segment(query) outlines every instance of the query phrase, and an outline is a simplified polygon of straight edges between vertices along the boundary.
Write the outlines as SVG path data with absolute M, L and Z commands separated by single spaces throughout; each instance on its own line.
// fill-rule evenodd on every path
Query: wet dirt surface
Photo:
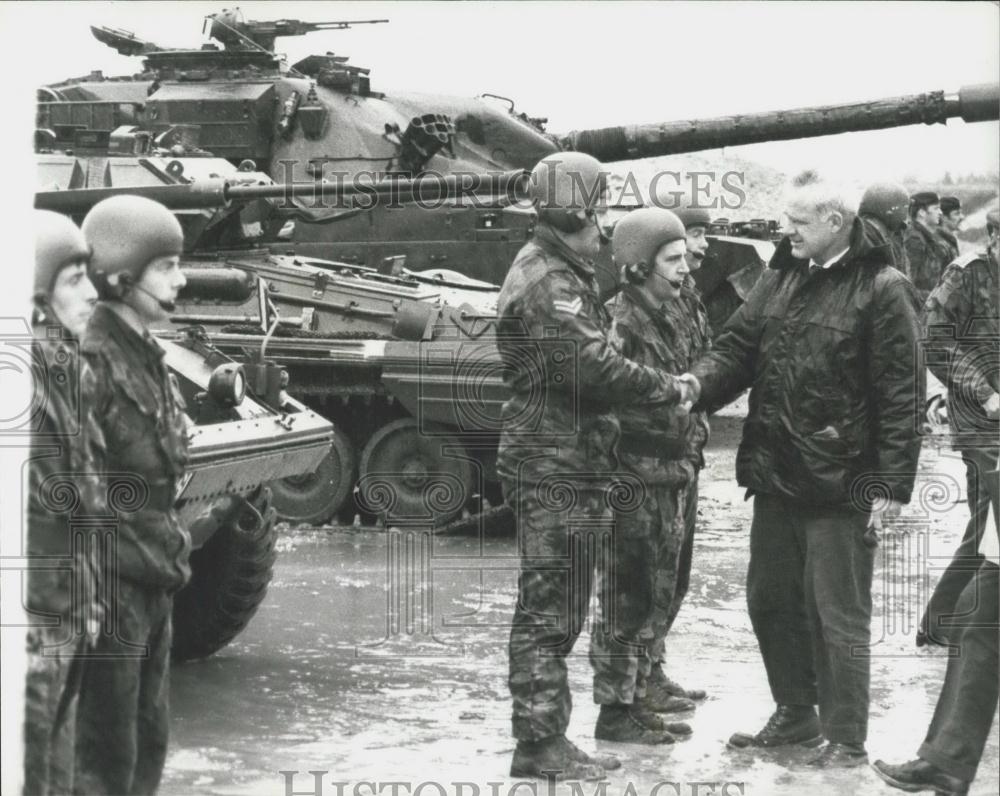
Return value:
M 430 537 L 419 532 L 379 533 L 348 528 L 286 531 L 268 597 L 248 629 L 230 646 L 208 660 L 174 668 L 172 688 L 172 739 L 161 793 L 170 796 L 205 794 L 372 796 L 504 796 L 549 791 L 545 783 L 519 785 L 507 773 L 514 744 L 510 736 L 506 648 L 518 566 L 512 538 Z M 726 750 L 725 741 L 735 730 L 759 730 L 773 708 L 746 608 L 744 583 L 751 507 L 733 481 L 733 462 L 741 421 L 734 410 L 715 420 L 701 490 L 700 517 L 691 589 L 668 643 L 667 672 L 683 683 L 707 689 L 711 697 L 686 719 L 695 731 L 689 740 L 659 748 L 594 742 L 597 711 L 591 700 L 586 629 L 568 663 L 575 704 L 569 734 L 581 747 L 619 754 L 624 766 L 610 776 L 602 795 L 669 796 L 676 794 L 896 794 L 867 768 L 817 773 L 803 767 L 814 751 L 751 753 Z M 876 567 L 871 716 L 868 749 L 871 757 L 898 763 L 913 757 L 931 717 L 946 665 L 945 651 L 918 652 L 912 643 L 916 620 L 936 572 L 946 564 L 966 522 L 963 467 L 956 454 L 928 443 L 922 456 L 917 495 L 924 486 L 925 510 L 915 501 L 903 517 L 909 534 L 886 533 Z M 998 739 L 996 721 L 972 794 L 998 793 Z M 595 783 L 555 785 L 560 794 L 594 794 Z

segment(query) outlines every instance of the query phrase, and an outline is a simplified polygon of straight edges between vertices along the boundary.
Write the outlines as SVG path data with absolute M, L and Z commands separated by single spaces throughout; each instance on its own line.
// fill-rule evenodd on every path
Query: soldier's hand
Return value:
M 995 391 L 983 405 L 983 407 L 989 419 L 994 420 L 1000 418 L 1000 395 Z
M 677 378 L 682 384 L 682 396 L 680 402 L 682 406 L 689 410 L 698 401 L 701 391 L 701 385 L 695 376 L 688 372 Z

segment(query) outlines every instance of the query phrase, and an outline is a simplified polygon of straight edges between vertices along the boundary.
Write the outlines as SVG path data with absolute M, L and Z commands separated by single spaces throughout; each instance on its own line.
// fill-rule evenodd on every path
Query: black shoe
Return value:
M 532 742 L 519 740 L 514 753 L 510 771 L 510 776 L 537 778 L 552 780 L 573 780 L 594 781 L 606 779 L 605 768 L 592 762 L 584 762 L 578 759 L 571 746 L 564 736 L 560 735 Z
M 649 679 L 649 684 L 654 684 L 665 690 L 668 695 L 696 701 L 704 700 L 707 696 L 707 692 L 702 689 L 686 689 L 665 674 L 662 664 L 657 664 L 652 668 Z
M 924 630 L 918 630 L 916 636 L 915 642 L 917 647 L 921 648 L 925 646 L 935 646 L 945 648 L 950 646 L 946 640 L 932 635 L 928 635 Z
M 807 763 L 808 767 L 821 769 L 838 768 L 851 768 L 867 764 L 868 756 L 863 744 L 849 744 L 829 742 L 818 755 Z
M 873 770 L 886 782 L 894 787 L 911 792 L 934 789 L 939 796 L 965 796 L 969 789 L 969 782 L 947 774 L 923 759 L 917 759 L 898 765 L 891 765 L 877 759 L 872 765 Z
M 770 747 L 796 744 L 808 747 L 818 746 L 823 739 L 818 718 L 812 706 L 779 705 L 762 730 L 755 734 L 737 733 L 730 738 L 729 745 L 736 748 L 757 747 Z
M 652 745 L 674 743 L 674 737 L 664 729 L 655 729 L 649 726 L 642 719 L 643 713 L 633 710 L 631 705 L 618 704 L 614 705 L 602 705 L 595 729 L 595 739 L 624 743 L 635 743 Z
M 689 724 L 682 722 L 672 722 L 666 721 L 658 714 L 645 708 L 642 702 L 640 701 L 633 704 L 632 709 L 633 714 L 647 726 L 654 730 L 665 731 L 678 738 L 686 737 L 692 735 L 692 729 Z

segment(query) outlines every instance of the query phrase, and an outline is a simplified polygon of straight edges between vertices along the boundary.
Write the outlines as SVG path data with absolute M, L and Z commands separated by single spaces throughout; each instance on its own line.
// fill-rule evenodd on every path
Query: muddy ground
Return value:
M 174 668 L 171 747 L 161 793 L 169 795 L 207 794 L 371 796 L 506 796 L 547 791 L 545 783 L 521 784 L 507 776 L 511 753 L 506 648 L 515 592 L 517 562 L 512 538 L 442 538 L 335 528 L 285 532 L 270 594 L 248 629 L 234 644 L 208 660 Z M 569 663 L 575 706 L 569 735 L 585 748 L 616 752 L 625 763 L 606 783 L 605 796 L 844 794 L 895 793 L 867 768 L 817 774 L 802 765 L 814 752 L 754 754 L 726 750 L 725 741 L 734 730 L 758 730 L 773 708 L 746 610 L 744 584 L 751 507 L 733 481 L 733 462 L 740 424 L 739 406 L 714 421 L 702 491 L 692 587 L 668 644 L 668 670 L 677 680 L 709 690 L 710 698 L 689 717 L 694 736 L 673 746 L 645 747 L 597 743 L 592 739 L 597 710 L 591 701 L 586 629 Z M 930 719 L 946 665 L 945 652 L 918 652 L 912 641 L 926 591 L 951 555 L 966 520 L 963 467 L 952 451 L 929 443 L 922 454 L 918 496 L 902 522 L 908 533 L 888 533 L 883 540 L 876 569 L 870 756 L 896 762 L 913 757 Z M 998 793 L 998 737 L 995 723 L 972 794 Z M 596 785 L 558 785 L 559 793 L 590 796 Z

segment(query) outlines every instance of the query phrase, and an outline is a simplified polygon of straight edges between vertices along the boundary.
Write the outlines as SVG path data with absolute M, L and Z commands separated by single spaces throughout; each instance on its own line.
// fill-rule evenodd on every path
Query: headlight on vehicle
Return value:
M 218 366 L 213 372 L 209 384 L 209 394 L 216 403 L 224 407 L 236 407 L 243 401 L 246 391 L 246 379 L 242 365 L 235 363 L 226 363 Z

